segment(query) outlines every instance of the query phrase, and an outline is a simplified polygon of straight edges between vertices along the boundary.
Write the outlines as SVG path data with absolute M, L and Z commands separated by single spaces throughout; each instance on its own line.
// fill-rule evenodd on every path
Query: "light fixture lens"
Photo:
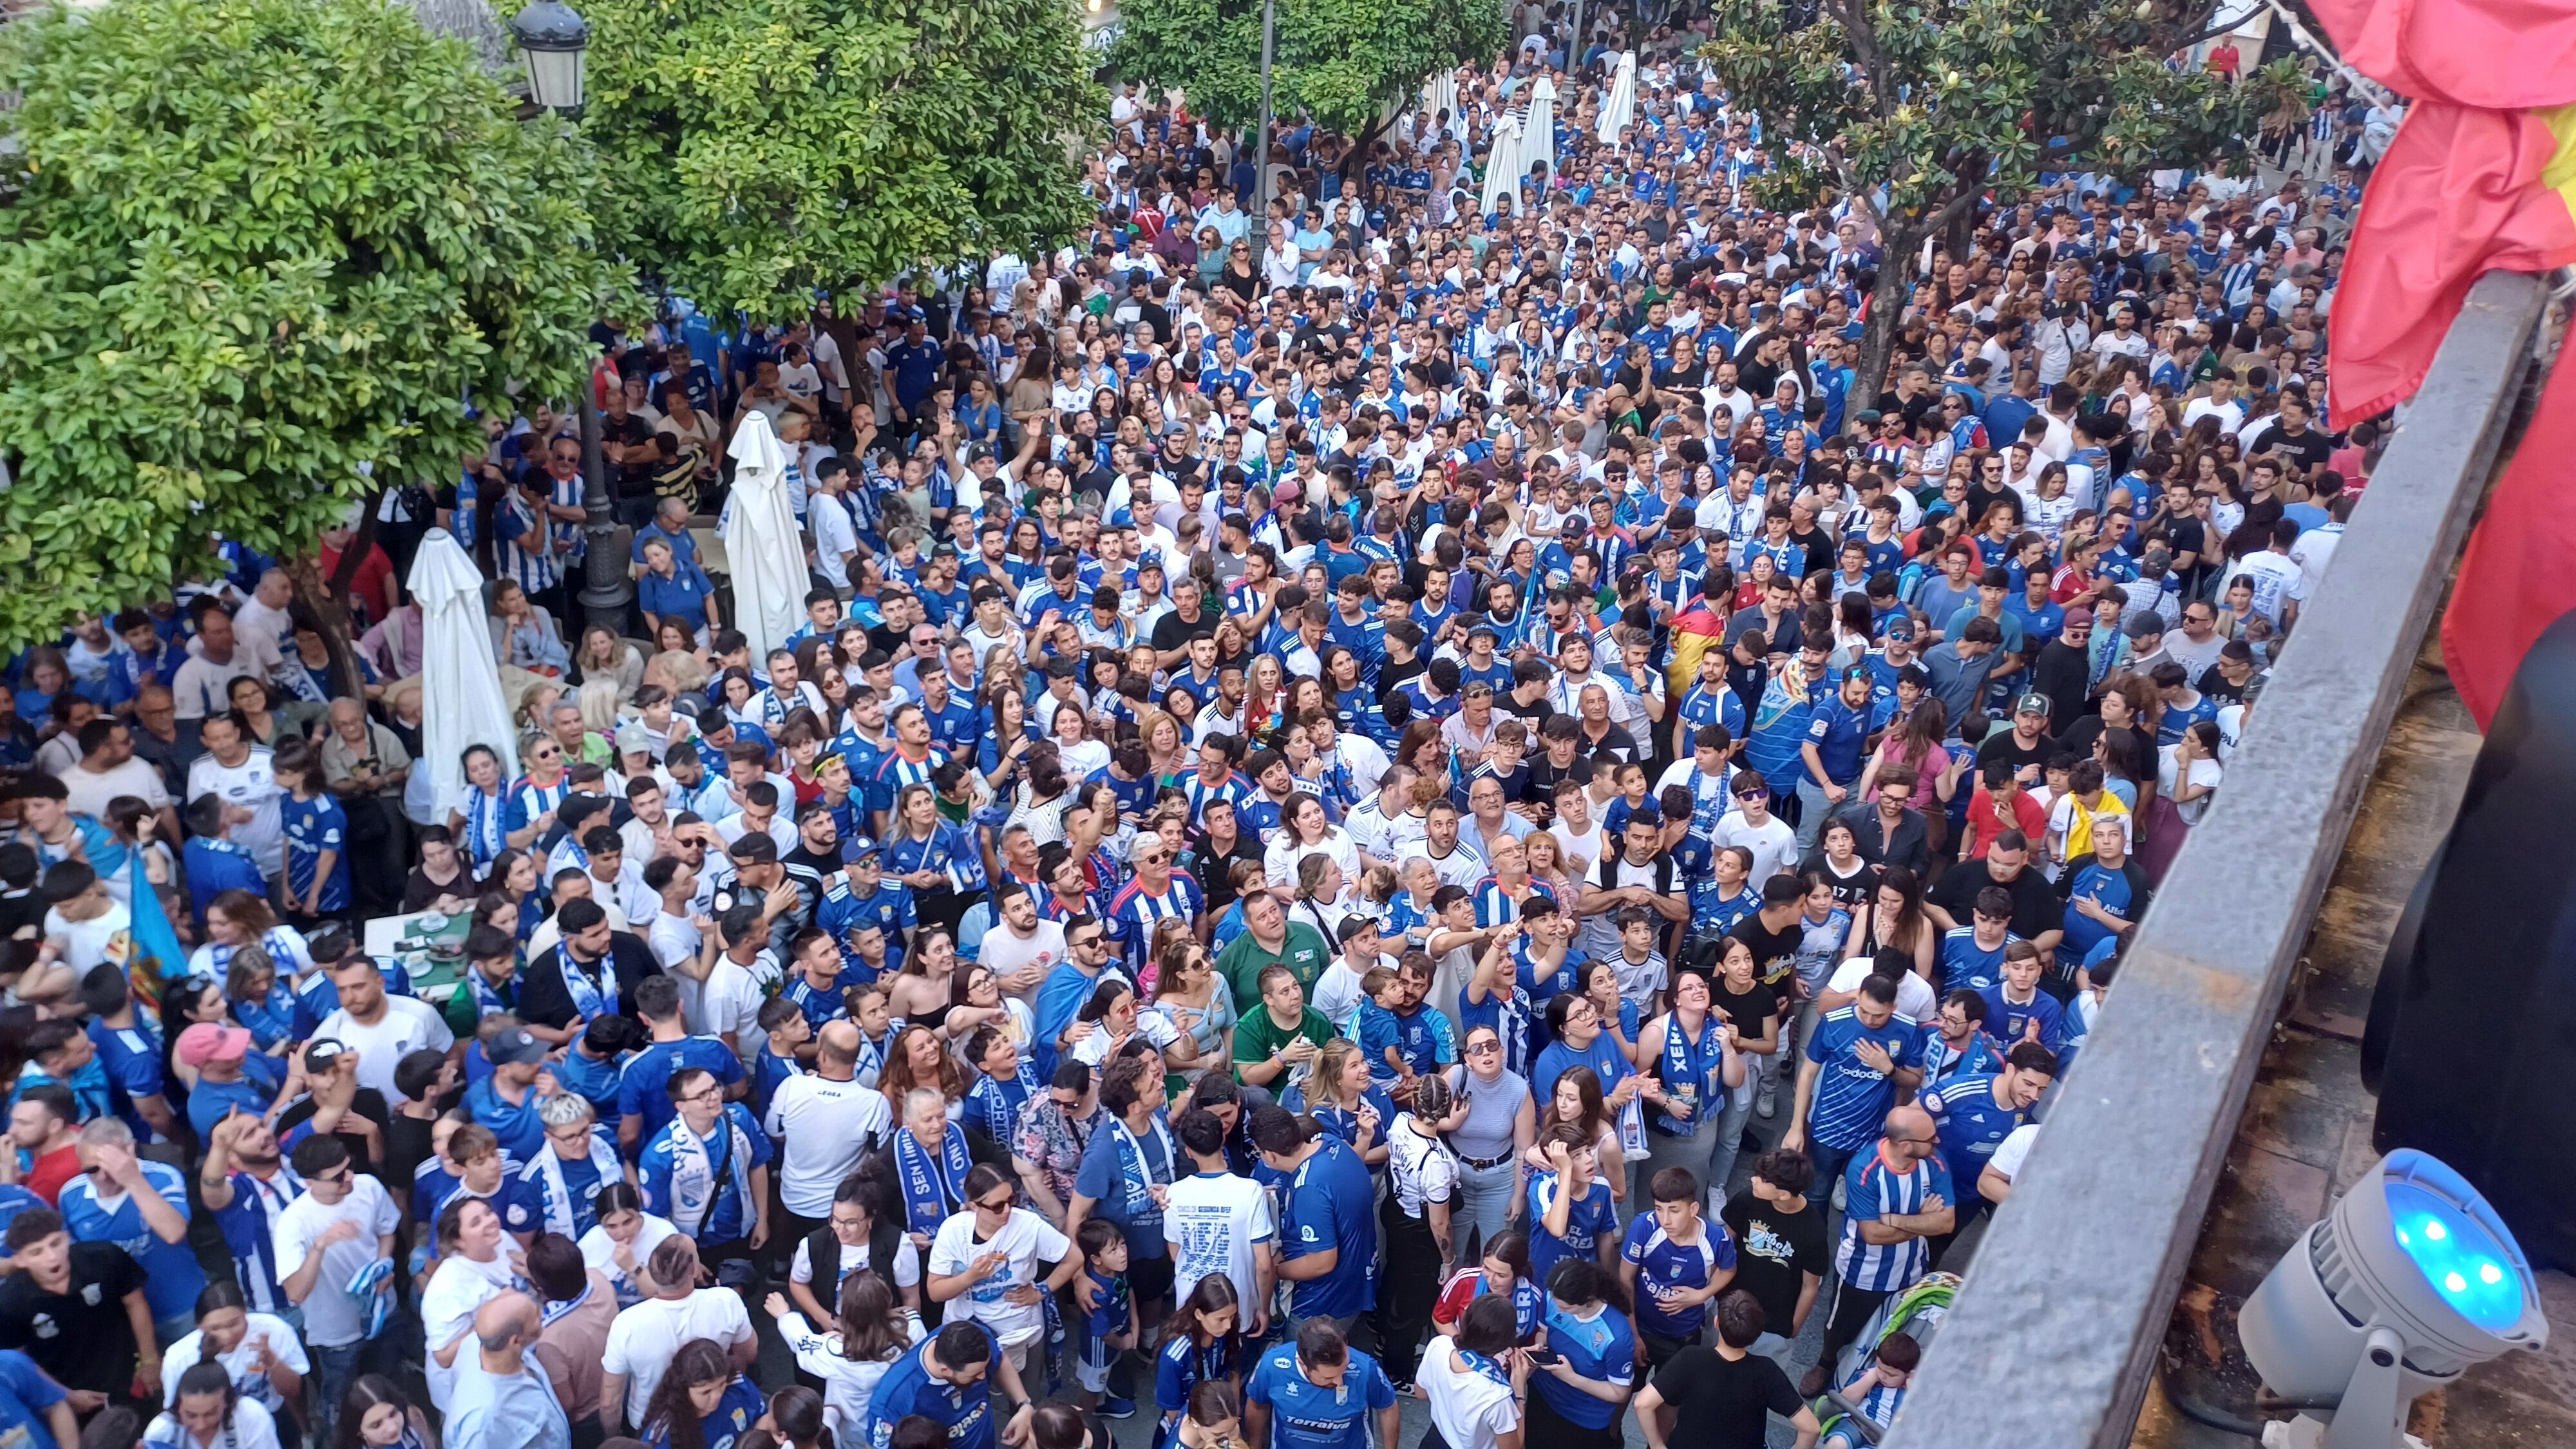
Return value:
M 2506 1251 L 2477 1220 L 2464 1214 L 2456 1204 L 2410 1181 L 2391 1181 L 2385 1190 L 2398 1244 L 2450 1306 L 2478 1328 L 2495 1334 L 2509 1331 L 2523 1318 L 2524 1300 L 2520 1283 L 2503 1272 L 2497 1261 Z

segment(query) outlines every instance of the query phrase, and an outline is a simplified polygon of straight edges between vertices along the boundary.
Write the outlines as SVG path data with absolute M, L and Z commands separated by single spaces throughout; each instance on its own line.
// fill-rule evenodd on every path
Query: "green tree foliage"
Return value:
M 97 9 L 34 15 L 0 28 L 0 90 L 19 93 L 0 184 L 0 438 L 16 480 L 0 497 L 0 644 L 50 638 L 76 613 L 137 605 L 210 568 L 213 532 L 272 555 L 309 556 L 321 528 L 385 484 L 446 477 L 483 438 L 466 400 L 501 401 L 505 382 L 568 397 L 584 376 L 585 329 L 617 291 L 618 277 L 593 254 L 580 153 L 560 128 L 517 124 L 509 100 L 460 43 L 430 38 L 407 9 L 378 0 L 118 0 Z
M 1089 215 L 1072 166 L 1073 151 L 1107 109 L 1067 0 L 585 0 L 592 31 L 584 130 L 600 148 L 602 230 L 654 280 L 711 311 L 777 319 L 811 310 L 795 290 L 881 284 L 914 267 L 974 259 L 1063 237 Z
M 1372 138 L 1432 73 L 1466 62 L 1488 63 L 1510 39 L 1502 0 L 1278 0 L 1274 25 L 1274 110 L 1281 116 L 1308 114 L 1326 129 Z M 1110 50 L 1111 65 L 1119 75 L 1185 91 L 1191 109 L 1229 127 L 1257 123 L 1260 111 L 1261 0 L 1120 0 L 1120 35 Z
M 1875 224 L 1889 259 L 1916 257 L 1927 239 L 1958 236 L 1981 196 L 2007 205 L 2036 191 L 2040 169 L 2080 168 L 2133 177 L 2161 167 L 2200 166 L 2239 150 L 2258 119 L 2296 91 L 2295 66 L 2287 60 L 2232 87 L 2221 77 L 2169 68 L 2163 59 L 2205 37 L 2214 0 L 1894 0 L 1823 0 L 1819 22 L 1794 30 L 1779 0 L 1716 0 L 1716 38 L 1701 51 L 1733 98 L 1765 116 L 1774 157 L 1786 163 L 1756 188 L 1765 205 L 1799 209 L 1838 194 L 1851 196 Z M 1905 264 L 1881 267 L 1859 372 L 1874 392 L 1912 276 Z

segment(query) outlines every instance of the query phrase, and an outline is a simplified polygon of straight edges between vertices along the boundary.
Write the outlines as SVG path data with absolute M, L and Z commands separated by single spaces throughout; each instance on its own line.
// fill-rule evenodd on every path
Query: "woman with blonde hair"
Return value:
M 643 681 L 644 661 L 639 651 L 603 624 L 591 624 L 584 629 L 579 652 L 574 662 L 575 673 L 585 684 L 603 680 L 615 686 L 618 701 L 630 698 Z
M 1369 1085 L 1370 1065 L 1360 1046 L 1347 1038 L 1337 1037 L 1326 1043 L 1306 1074 L 1289 1085 L 1279 1101 L 1288 1110 L 1310 1116 L 1357 1152 L 1374 1173 L 1384 1170 L 1389 1154 L 1387 1131 L 1395 1122 L 1396 1112 L 1387 1094 Z

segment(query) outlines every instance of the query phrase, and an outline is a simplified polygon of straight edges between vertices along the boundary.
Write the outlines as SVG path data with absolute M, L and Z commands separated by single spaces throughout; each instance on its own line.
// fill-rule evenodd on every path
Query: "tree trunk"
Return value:
M 1868 302 L 1855 387 L 1859 395 L 1846 403 L 1846 416 L 1874 405 L 1877 395 L 1888 387 L 1887 373 L 1894 337 L 1915 280 L 1915 270 L 1926 234 L 1920 228 L 1883 228 L 1879 236 L 1882 258 Z
M 353 581 L 373 547 L 383 492 L 380 488 L 361 503 L 357 529 L 328 579 L 320 573 L 318 551 L 288 559 L 285 564 L 296 598 L 317 622 L 330 659 L 335 695 L 364 700 L 364 675 L 355 653 L 348 602 Z

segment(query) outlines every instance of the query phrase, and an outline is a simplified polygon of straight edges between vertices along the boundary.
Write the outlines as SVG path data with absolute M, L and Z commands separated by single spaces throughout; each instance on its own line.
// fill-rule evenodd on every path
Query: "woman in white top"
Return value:
M 1051 732 L 1067 777 L 1074 781 L 1086 780 L 1109 764 L 1110 749 L 1106 743 L 1089 738 L 1088 723 L 1080 706 L 1069 702 L 1058 705 L 1050 722 Z
M 506 1237 L 500 1217 L 484 1199 L 459 1196 L 439 1215 L 436 1240 L 441 1260 L 419 1302 L 428 1350 L 426 1373 L 433 1405 L 444 1413 L 448 1407 L 460 1355 L 466 1354 L 475 1316 L 483 1304 L 511 1289 L 516 1271 L 501 1249 Z
M 245 1294 L 236 1283 L 228 1280 L 210 1283 L 196 1303 L 197 1330 L 179 1339 L 164 1352 L 162 1380 L 166 1404 L 175 1406 L 181 1397 L 180 1383 L 187 1370 L 203 1361 L 222 1367 L 237 1388 L 249 1388 L 254 1399 L 273 1414 L 298 1397 L 311 1364 L 295 1330 L 286 1321 L 273 1315 L 247 1312 Z
M 1062 1289 L 1084 1266 L 1083 1256 L 1073 1251 L 1071 1240 L 1035 1212 L 1015 1205 L 1018 1183 L 992 1164 L 977 1164 L 965 1180 L 966 1210 L 947 1217 L 936 1233 L 929 1257 L 927 1291 L 932 1302 L 948 1304 L 945 1321 L 980 1321 L 1019 1367 L 1027 1371 L 1042 1359 L 1046 1335 L 1042 1306 L 1046 1296 Z M 1041 1284 L 1036 1270 L 1043 1261 L 1058 1265 Z
M 830 1331 L 819 1331 L 778 1292 L 768 1294 L 764 1303 L 800 1368 L 824 1381 L 826 1420 L 837 1442 L 856 1444 L 875 1388 L 887 1369 L 925 1335 L 920 1318 L 900 1303 L 885 1279 L 870 1271 L 860 1271 L 844 1280 L 839 1296 L 837 1321 Z
M 1090 999 L 1078 1010 L 1075 1026 L 1092 1028 L 1073 1044 L 1072 1056 L 1086 1065 L 1098 1068 L 1138 1035 L 1178 1067 L 1198 1060 L 1195 1039 L 1183 1034 L 1170 1018 L 1158 1012 L 1140 1012 L 1136 992 L 1125 979 L 1109 975 L 1098 983 Z
M 615 1291 L 621 1310 L 654 1295 L 657 1290 L 646 1267 L 656 1246 L 679 1231 L 669 1220 L 643 1211 L 637 1187 L 619 1181 L 602 1188 L 596 1200 L 596 1224 L 577 1241 L 588 1267 L 609 1276 Z
M 274 1418 L 262 1404 L 239 1397 L 229 1372 L 219 1363 L 205 1362 L 192 1365 L 180 1375 L 178 1391 L 172 1395 L 172 1409 L 154 1418 L 144 1435 L 145 1443 L 179 1449 L 279 1449 L 280 1442 Z
M 1522 1449 L 1523 1411 L 1530 1362 L 1516 1345 L 1519 1337 L 1515 1302 L 1509 1294 L 1486 1294 L 1469 1303 L 1453 1335 L 1433 1338 L 1422 1356 L 1416 1380 L 1428 1404 L 1433 1427 L 1449 1449 Z
M 2215 792 L 2223 778 L 2224 771 L 2217 758 L 2220 730 L 2215 720 L 2197 721 L 2185 731 L 2181 740 L 2160 750 L 2158 793 L 2170 802 L 2185 826 L 2196 826 L 2214 802 Z
M 1343 884 L 1335 899 L 1346 907 L 1360 871 L 1360 854 L 1356 843 L 1348 833 L 1329 823 L 1320 798 L 1302 792 L 1291 797 L 1282 812 L 1280 827 L 1269 843 L 1264 859 L 1265 877 L 1273 887 L 1290 888 L 1297 884 L 1299 864 L 1307 857 L 1320 854 L 1330 857 L 1340 869 Z

